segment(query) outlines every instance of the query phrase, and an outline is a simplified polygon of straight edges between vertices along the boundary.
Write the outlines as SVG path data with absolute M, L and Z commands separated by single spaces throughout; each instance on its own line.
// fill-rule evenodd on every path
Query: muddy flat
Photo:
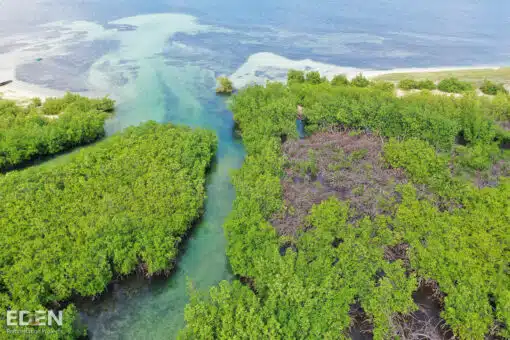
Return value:
M 398 169 L 391 169 L 382 158 L 383 141 L 380 137 L 370 134 L 353 131 L 330 131 L 317 133 L 305 139 L 297 140 L 288 140 L 283 145 L 283 152 L 286 160 L 285 175 L 282 182 L 285 207 L 284 211 L 275 216 L 272 223 L 280 235 L 294 235 L 305 223 L 305 219 L 313 205 L 321 202 L 331 196 L 350 201 L 352 222 L 366 216 L 374 217 L 378 214 L 391 213 L 393 205 L 398 199 L 395 189 L 396 185 L 407 182 L 403 172 Z

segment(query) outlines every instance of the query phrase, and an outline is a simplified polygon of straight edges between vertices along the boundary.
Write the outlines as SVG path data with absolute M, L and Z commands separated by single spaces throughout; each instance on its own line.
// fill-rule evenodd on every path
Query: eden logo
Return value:
M 63 326 L 63 311 L 58 311 L 57 315 L 52 311 L 21 311 L 9 310 L 6 315 L 7 326 L 52 326 L 54 323 L 59 326 Z

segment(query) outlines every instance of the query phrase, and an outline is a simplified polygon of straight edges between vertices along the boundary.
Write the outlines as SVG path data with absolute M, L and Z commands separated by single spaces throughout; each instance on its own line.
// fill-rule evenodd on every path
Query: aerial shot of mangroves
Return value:
M 347 1 L 312 5 L 304 0 L 242 4 L 231 1 L 184 3 L 171 0 L 145 4 L 136 0 L 104 2 L 36 1 L 32 4 L 8 0 L 0 6 L 6 25 L 0 28 L 0 319 L 0 339 L 491 339 L 510 339 L 510 89 L 509 44 L 503 44 L 505 22 L 510 6 L 472 0 L 415 4 L 400 0 L 358 4 Z

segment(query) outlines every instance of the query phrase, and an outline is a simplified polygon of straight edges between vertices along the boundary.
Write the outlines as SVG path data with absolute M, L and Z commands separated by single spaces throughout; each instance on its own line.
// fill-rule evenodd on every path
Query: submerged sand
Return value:
M 366 69 L 351 67 L 346 67 L 314 61 L 310 59 L 294 60 L 272 53 L 262 52 L 251 55 L 229 78 L 233 81 L 234 86 L 239 89 L 253 83 L 264 84 L 267 80 L 278 81 L 285 81 L 288 70 L 293 69 L 305 71 L 318 71 L 324 76 L 330 79 L 339 74 L 345 74 L 348 78 L 352 78 L 361 73 L 368 78 L 374 78 L 384 75 L 399 73 L 416 73 L 490 69 L 495 70 L 501 66 L 489 66 L 483 65 L 467 67 L 402 68 L 385 70 Z M 25 82 L 16 79 L 16 70 L 18 66 L 33 60 L 42 51 L 32 51 L 28 48 L 22 48 L 21 50 L 0 54 L 0 82 L 14 80 L 10 84 L 0 87 L 0 97 L 20 101 L 25 101 L 34 97 L 44 98 L 62 96 L 64 92 Z M 125 46 L 125 39 L 130 38 L 135 33 L 127 32 L 111 32 L 96 24 L 85 25 L 83 29 L 84 24 L 74 23 L 71 32 L 87 32 L 86 39 L 93 39 L 106 36 L 113 37 L 122 41 Z M 101 76 L 97 74 L 97 62 L 89 71 L 89 83 L 92 87 L 92 91 L 85 92 L 80 94 L 97 97 L 106 95 L 105 91 L 112 91 L 111 87 L 101 83 Z M 190 25 L 186 30 L 192 34 L 202 30 L 206 30 L 207 26 L 201 26 L 188 17 L 175 16 Z M 61 48 L 67 42 L 66 38 L 58 38 L 56 42 L 65 42 L 62 46 L 56 43 L 53 51 L 46 51 L 46 55 L 59 54 L 63 52 Z M 165 44 L 166 38 L 157 45 L 159 50 Z M 144 22 L 138 20 L 133 26 L 143 26 Z M 166 35 L 162 33 L 163 37 L 171 36 L 174 31 L 170 30 Z M 129 50 L 121 48 L 123 54 L 130 54 Z M 152 48 L 142 49 L 150 54 L 153 46 L 148 46 Z M 124 20 L 112 23 L 123 24 Z M 42 42 L 33 42 L 36 46 Z M 111 93 L 113 97 L 117 97 L 115 93 Z M 118 58 L 124 57 L 118 54 Z M 166 20 L 165 15 L 161 18 Z M 125 20 L 132 25 L 131 21 Z M 29 46 L 31 41 L 27 41 Z
M 58 90 L 22 81 L 16 78 L 16 68 L 18 65 L 15 60 L 10 63 L 5 63 L 0 66 L 0 83 L 2 82 L 11 80 L 12 82 L 6 85 L 0 86 L 0 98 L 5 99 L 14 100 L 21 103 L 29 101 L 33 98 L 37 97 L 43 100 L 50 97 L 60 97 L 64 95 L 65 91 Z M 81 92 L 80 94 L 92 97 L 97 97 L 104 96 L 99 93 L 87 92 Z M 0 60 L 5 62 L 7 58 L 3 58 L 0 55 Z

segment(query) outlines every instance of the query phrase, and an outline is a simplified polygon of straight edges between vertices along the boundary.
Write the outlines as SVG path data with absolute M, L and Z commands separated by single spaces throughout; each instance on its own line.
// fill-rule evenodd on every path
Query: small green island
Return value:
M 368 79 L 360 75 L 352 80 L 340 75 L 329 81 L 315 72 L 306 73 L 289 71 L 287 84 L 268 82 L 265 86 L 255 85 L 240 90 L 232 99 L 231 108 L 248 154 L 243 166 L 232 178 L 237 194 L 232 214 L 224 227 L 228 242 L 227 254 L 237 279 L 232 282 L 222 282 L 208 292 L 197 291 L 190 285 L 191 301 L 185 310 L 186 325 L 179 335 L 181 339 L 332 339 L 357 338 L 362 334 L 378 339 L 450 338 L 479 339 L 486 337 L 510 338 L 510 150 L 510 96 L 496 84 L 495 97 L 475 94 L 476 84 L 450 77 L 401 81 L 400 87 L 421 90 L 397 96 L 394 79 Z M 296 119 L 304 125 L 306 138 L 299 138 Z M 446 92 L 461 92 L 458 97 L 431 92 L 437 88 Z
M 217 78 L 218 85 L 216 89 L 216 93 L 220 95 L 231 95 L 234 91 L 233 83 L 232 82 L 229 78 L 225 76 L 222 76 Z

